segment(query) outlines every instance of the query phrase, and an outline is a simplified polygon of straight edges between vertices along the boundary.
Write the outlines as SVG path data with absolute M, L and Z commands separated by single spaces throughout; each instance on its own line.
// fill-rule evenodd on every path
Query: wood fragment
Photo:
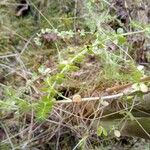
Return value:
M 124 85 L 120 85 L 116 86 L 106 89 L 106 92 L 110 94 L 111 93 L 120 91 L 132 86 L 134 83 L 128 83 Z M 145 77 L 140 80 L 142 82 L 146 82 L 150 81 L 150 77 L 148 76 L 149 77 Z

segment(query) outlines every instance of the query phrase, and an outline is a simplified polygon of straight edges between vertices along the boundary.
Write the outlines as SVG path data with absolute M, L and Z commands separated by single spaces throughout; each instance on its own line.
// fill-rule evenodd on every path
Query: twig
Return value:
M 123 96 L 124 94 L 125 93 L 121 93 L 113 95 L 99 97 L 95 97 L 83 98 L 82 99 L 80 102 L 90 101 L 103 100 L 107 100 L 116 99 Z M 78 103 L 74 101 L 70 99 L 71 100 L 68 99 L 66 100 L 55 101 L 57 102 L 55 103 L 73 103 L 71 102 Z
M 135 92 L 137 91 L 133 89 L 134 90 L 130 90 L 124 91 L 120 93 L 112 95 L 105 96 L 99 97 L 95 97 L 83 98 L 82 97 L 80 101 L 74 101 L 71 99 L 62 100 L 56 101 L 57 105 L 59 103 L 77 103 L 89 101 L 104 100 L 108 100 L 117 99 L 125 95 L 129 95 L 134 93 Z M 148 77 L 141 80 L 142 81 L 146 81 L 150 79 L 150 77 Z
M 150 139 L 150 134 L 146 131 L 139 121 L 135 118 L 134 119 L 144 132 Z
M 129 84 L 115 86 L 107 89 L 106 88 L 106 92 L 110 93 L 115 92 L 126 89 L 126 88 L 130 87 L 135 83 L 127 83 Z M 140 80 L 140 82 L 146 82 L 150 81 L 150 76 L 146 77 L 145 77 Z
M 7 131 L 7 130 L 3 124 L 1 122 L 1 125 L 3 128 L 5 132 L 7 137 L 12 149 L 13 150 L 15 149 L 13 144 Z
M 0 59 L 11 57 L 16 57 L 18 55 L 16 54 L 10 54 L 1 56 L 0 55 Z
M 30 40 L 27 40 L 20 54 L 21 56 L 27 48 L 28 46 L 31 42 L 31 41 L 35 35 L 36 34 L 32 35 L 29 39 Z

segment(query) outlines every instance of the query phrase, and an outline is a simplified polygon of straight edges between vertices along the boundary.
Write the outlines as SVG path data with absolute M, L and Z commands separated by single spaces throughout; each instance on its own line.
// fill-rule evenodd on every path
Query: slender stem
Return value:
M 100 97 L 92 97 L 86 98 L 82 98 L 81 102 L 86 101 L 90 101 L 103 100 L 107 100 L 116 99 L 123 96 L 124 94 L 125 93 L 120 93 L 118 94 L 112 95 Z M 56 103 L 69 103 L 76 102 L 71 100 L 72 99 L 66 99 L 68 100 L 64 100 L 56 101 Z

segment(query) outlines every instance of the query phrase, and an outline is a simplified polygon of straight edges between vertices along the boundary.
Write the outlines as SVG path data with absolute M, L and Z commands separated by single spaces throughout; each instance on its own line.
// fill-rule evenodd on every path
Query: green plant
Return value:
M 17 18 L 12 10 L 17 6 L 9 0 L 1 6 L 0 36 L 0 53 L 2 54 L 0 57 L 0 74 L 4 75 L 4 79 L 0 77 L 2 89 L 0 89 L 0 115 L 3 121 L 2 124 L 8 126 L 7 137 L 4 135 L 5 139 L 2 143 L 2 148 L 9 145 L 14 149 L 26 148 L 40 146 L 39 141 L 43 141 L 58 149 L 59 144 L 64 146 L 67 142 L 69 136 L 75 135 L 74 148 L 89 149 L 101 144 L 101 138 L 105 137 L 104 140 L 110 141 L 109 134 L 113 134 L 118 140 L 121 135 L 121 130 L 127 121 L 129 124 L 136 123 L 141 127 L 143 124 L 148 130 L 149 119 L 137 118 L 134 114 L 134 108 L 138 110 L 137 104 L 141 104 L 144 100 L 143 95 L 149 91 L 149 83 L 146 81 L 141 82 L 141 78 L 146 76 L 148 71 L 142 66 L 138 66 L 133 54 L 131 56 L 133 41 L 129 39 L 131 35 L 133 39 L 138 35 L 142 34 L 145 37 L 149 37 L 149 26 L 130 19 L 130 23 L 127 28 L 133 28 L 133 31 L 124 28 L 125 25 L 119 20 L 115 14 L 110 13 L 111 2 L 106 0 L 98 1 L 93 0 L 77 1 L 71 1 L 67 0 L 59 1 L 49 1 L 45 0 L 41 1 L 30 1 L 31 7 L 31 11 L 29 16 Z M 110 94 L 106 91 L 112 86 L 128 85 L 135 83 L 128 89 L 119 89 Z M 101 101 L 102 107 L 98 105 L 102 94 L 111 101 Z M 79 95 L 79 102 L 72 101 L 74 94 Z M 12 130 L 14 122 L 18 131 L 13 132 Z M 11 113 L 15 115 L 10 118 L 14 121 L 7 122 L 7 118 L 11 117 Z M 116 105 L 111 107 L 114 101 L 110 99 L 115 97 Z M 127 95 L 130 88 L 134 93 Z M 114 22 L 118 25 L 116 30 L 113 26 Z M 107 124 L 107 116 L 112 119 Z M 142 95 L 139 100 L 135 101 L 136 98 Z M 92 141 L 95 136 L 97 141 Z M 122 116 L 118 120 L 117 115 Z M 143 131 L 149 136 L 149 132 Z M 140 122 L 140 119 L 146 122 Z M 45 139 L 48 135 L 49 139 Z

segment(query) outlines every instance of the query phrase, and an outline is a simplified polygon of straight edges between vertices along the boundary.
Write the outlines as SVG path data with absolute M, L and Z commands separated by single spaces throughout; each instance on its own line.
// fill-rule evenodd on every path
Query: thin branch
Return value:
M 13 144 L 7 131 L 7 130 L 3 124 L 1 122 L 1 125 L 3 128 L 5 132 L 9 142 L 12 148 L 12 150 L 14 150 L 15 149 Z
M 0 59 L 11 57 L 16 57 L 18 55 L 16 54 L 10 54 L 1 56 L 0 55 Z
M 127 83 L 127 84 L 115 86 L 110 88 L 106 89 L 106 92 L 110 93 L 115 92 L 126 89 L 126 88 L 130 87 L 135 83 Z M 140 80 L 140 82 L 146 82 L 150 81 L 150 76 L 146 77 L 145 77 Z
M 123 96 L 124 94 L 125 93 L 121 93 L 113 95 L 98 97 L 92 97 L 86 98 L 82 98 L 80 102 L 90 101 L 103 100 L 108 100 L 117 99 Z M 64 100 L 56 101 L 56 103 L 72 103 L 72 102 L 76 103 L 78 102 L 71 100 L 73 99 L 66 99 L 68 100 Z

